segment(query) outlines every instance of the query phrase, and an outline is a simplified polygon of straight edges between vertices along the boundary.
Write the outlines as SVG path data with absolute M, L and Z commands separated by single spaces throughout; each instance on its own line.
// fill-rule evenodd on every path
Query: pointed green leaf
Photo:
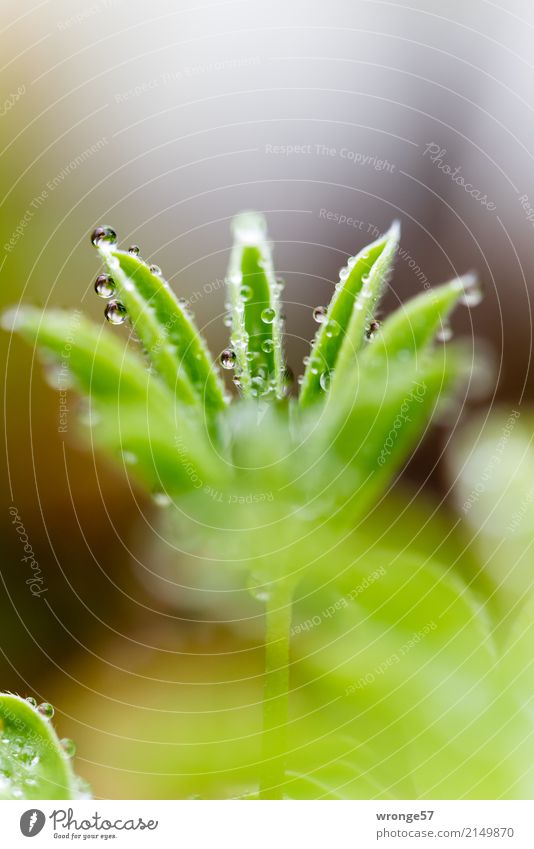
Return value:
M 232 321 L 232 349 L 235 356 L 236 374 L 243 397 L 256 397 L 274 394 L 280 399 L 284 394 L 284 368 L 282 348 L 282 331 L 279 293 L 281 288 L 275 277 L 270 247 L 267 241 L 265 219 L 259 214 L 248 212 L 235 217 L 232 225 L 234 240 L 227 281 L 230 293 Z
M 398 222 L 394 223 L 384 238 L 383 249 L 369 271 L 362 279 L 362 284 L 354 302 L 346 333 L 343 338 L 339 353 L 330 382 L 332 391 L 344 391 L 345 381 L 354 369 L 355 360 L 357 355 L 364 346 L 366 341 L 366 335 L 374 319 L 375 311 L 386 285 L 391 272 L 400 236 L 400 226 Z
M 78 387 L 83 393 L 104 399 L 116 399 L 118 392 L 125 400 L 144 399 L 149 375 L 141 359 L 125 349 L 119 340 L 82 316 L 80 312 L 69 312 L 57 309 L 44 311 L 36 307 L 26 306 L 9 310 L 1 317 L 4 330 L 17 332 L 29 343 L 60 361 L 65 370 L 64 381 L 68 386 L 69 378 L 74 378 Z M 160 396 L 165 397 L 162 386 Z
M 398 225 L 394 225 L 396 232 L 391 231 L 363 249 L 354 257 L 350 258 L 346 266 L 341 269 L 339 282 L 336 286 L 332 299 L 315 338 L 312 350 L 305 371 L 301 387 L 299 399 L 302 406 L 306 406 L 324 396 L 321 380 L 322 375 L 329 375 L 336 367 L 339 353 L 347 335 L 356 304 L 364 286 L 369 284 L 369 276 L 388 245 L 390 237 L 397 234 Z
M 151 490 L 165 490 L 170 496 L 199 486 L 199 482 L 213 482 L 226 474 L 227 469 L 212 446 L 212 440 L 191 410 L 177 403 L 165 385 L 147 369 L 139 356 L 130 352 L 110 333 L 76 313 L 54 310 L 42 311 L 30 306 L 7 312 L 2 319 L 4 328 L 15 331 L 41 351 L 54 358 L 61 365 L 57 377 L 57 389 L 69 387 L 69 378 L 73 378 L 77 388 L 91 400 L 93 437 L 101 447 L 126 461 L 134 474 Z
M 82 794 L 82 784 L 74 774 L 70 760 L 60 742 L 51 723 L 33 706 L 23 698 L 12 694 L 0 694 L 0 799 L 73 799 L 80 798 Z
M 134 254 L 112 249 L 103 241 L 99 246 L 99 250 L 117 287 L 117 294 L 126 307 L 132 326 L 142 343 L 148 358 L 178 400 L 190 405 L 202 403 L 208 412 L 217 411 L 225 406 L 223 387 L 216 368 L 211 362 L 206 345 L 186 308 L 175 295 L 160 273 L 153 271 Z
M 457 303 L 470 298 L 474 299 L 478 290 L 476 275 L 468 274 L 414 297 L 399 307 L 384 323 L 382 327 L 374 335 L 372 341 L 366 348 L 362 363 L 363 368 L 368 358 L 374 362 L 378 359 L 392 359 L 400 355 L 413 354 L 423 350 L 434 338 L 436 333 L 446 331 L 448 324 L 448 317 Z

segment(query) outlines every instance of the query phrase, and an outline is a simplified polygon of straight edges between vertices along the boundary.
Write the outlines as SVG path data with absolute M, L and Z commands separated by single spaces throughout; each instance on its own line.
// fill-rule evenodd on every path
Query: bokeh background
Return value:
M 444 443 L 474 413 L 500 407 L 504 418 L 533 402 L 530 368 L 534 274 L 534 65 L 534 9 L 528 1 L 342 0 L 217 0 L 153 0 L 32 0 L 24 4 L 3 0 L 0 23 L 3 47 L 0 113 L 0 300 L 2 307 L 23 302 L 76 308 L 103 323 L 102 306 L 92 291 L 99 265 L 87 235 L 96 224 L 112 223 L 123 246 L 139 243 L 143 257 L 159 264 L 176 291 L 190 300 L 215 356 L 225 345 L 223 280 L 230 250 L 230 218 L 241 209 L 256 208 L 267 215 L 278 271 L 287 280 L 288 360 L 297 375 L 314 329 L 312 307 L 328 301 L 341 264 L 398 217 L 403 227 L 401 251 L 385 310 L 414 293 L 470 269 L 478 269 L 487 294 L 481 307 L 457 313 L 452 327 L 493 370 L 484 392 L 473 392 L 453 420 L 434 430 L 405 471 L 405 486 L 422 488 L 421 502 L 454 513 L 454 475 L 442 459 Z M 188 793 L 187 771 L 194 758 L 190 728 L 176 722 L 177 714 L 201 709 L 206 698 L 226 707 L 219 721 L 231 728 L 255 728 L 259 707 L 242 712 L 241 676 L 261 694 L 261 651 L 256 633 L 237 634 L 204 604 L 190 564 L 181 564 L 159 526 L 155 507 L 121 471 L 96 455 L 75 428 L 76 399 L 69 398 L 67 433 L 59 431 L 59 403 L 31 352 L 5 332 L 0 339 L 4 368 L 5 505 L 1 515 L 0 686 L 55 703 L 60 732 L 78 741 L 78 770 L 103 797 L 169 797 Z M 16 505 L 48 584 L 47 604 L 27 592 L 19 543 L 7 509 Z M 221 751 L 207 767 L 216 771 L 226 759 Z

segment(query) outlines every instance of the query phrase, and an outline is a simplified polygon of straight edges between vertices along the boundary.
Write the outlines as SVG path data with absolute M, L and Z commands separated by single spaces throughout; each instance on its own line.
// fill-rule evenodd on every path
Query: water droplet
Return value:
M 476 274 L 467 274 L 458 279 L 463 292 L 459 300 L 460 304 L 469 307 L 474 307 L 480 304 L 483 298 L 483 290 L 480 282 Z
M 276 310 L 271 307 L 267 307 L 262 311 L 261 315 L 261 319 L 264 323 L 268 324 L 272 324 L 276 316 Z
M 317 306 L 313 311 L 313 319 L 319 324 L 321 324 L 326 320 L 327 310 L 324 306 Z
M 220 362 L 223 368 L 229 370 L 234 368 L 236 360 L 236 356 L 235 352 L 231 349 L 224 349 L 220 356 Z
M 36 699 L 30 696 L 26 698 L 27 703 L 31 705 L 32 707 L 36 707 L 37 706 L 37 702 Z
M 71 759 L 75 755 L 76 751 L 76 746 L 73 740 L 69 738 L 64 738 L 60 740 L 60 744 L 66 757 Z
M 159 276 L 162 274 L 161 268 L 157 265 L 153 264 L 149 266 L 149 271 L 153 274 Z
M 166 507 L 172 505 L 172 499 L 165 492 L 157 491 L 152 494 L 152 499 L 155 504 L 160 507 Z
M 128 465 L 135 465 L 138 460 L 137 456 L 131 451 L 123 451 L 122 453 L 123 461 Z
M 330 338 L 339 336 L 340 331 L 340 326 L 338 322 L 334 320 L 329 320 L 326 326 L 326 336 Z
M 330 388 L 332 377 L 335 371 L 331 370 L 332 371 L 325 371 L 321 373 L 319 381 L 321 387 L 325 392 Z
M 104 244 L 111 246 L 114 246 L 117 242 L 117 236 L 115 231 L 110 226 L 102 226 L 95 228 L 91 235 L 91 241 L 94 246 L 98 247 Z
M 247 285 L 243 285 L 240 290 L 240 295 L 242 299 L 244 302 L 248 302 L 252 298 L 253 292 L 252 288 L 251 287 Z
M 223 318 L 223 322 L 224 326 L 229 327 L 233 326 L 232 325 L 232 317 L 231 313 L 227 313 Z
M 105 309 L 104 314 L 107 321 L 114 325 L 120 325 L 127 319 L 127 311 L 125 306 L 119 301 L 114 300 L 109 302 Z
M 112 277 L 107 274 L 102 274 L 97 277 L 94 286 L 96 294 L 105 299 L 111 298 L 115 291 L 116 286 Z
M 250 385 L 251 393 L 253 397 L 260 397 L 264 392 L 266 388 L 266 383 L 264 377 L 257 375 L 251 378 Z
M 271 586 L 260 583 L 260 579 L 252 574 L 246 583 L 250 594 L 253 598 L 259 601 L 266 602 L 271 598 L 272 591 Z
M 453 334 L 451 326 L 448 322 L 444 322 L 441 327 L 436 334 L 436 339 L 441 342 L 447 342 L 452 338 Z
M 343 282 L 348 278 L 350 269 L 346 266 L 342 268 L 341 269 L 339 273 L 339 280 Z
M 134 256 L 138 256 L 140 252 L 140 247 L 137 245 L 131 245 L 128 249 L 129 254 Z
M 380 327 L 380 321 L 374 320 L 370 322 L 366 332 L 366 338 L 371 341 L 375 336 Z
M 54 715 L 55 709 L 50 703 L 44 702 L 38 705 L 37 709 L 40 714 L 47 719 L 51 719 Z

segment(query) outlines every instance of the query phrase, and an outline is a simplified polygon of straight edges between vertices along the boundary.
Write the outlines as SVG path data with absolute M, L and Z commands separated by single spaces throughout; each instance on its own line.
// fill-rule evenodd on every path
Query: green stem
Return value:
M 264 684 L 262 755 L 262 771 L 260 785 L 260 799 L 281 799 L 285 774 L 285 764 L 287 748 L 287 733 L 290 631 L 292 604 L 292 585 L 284 582 L 274 587 L 266 604 L 265 680 Z

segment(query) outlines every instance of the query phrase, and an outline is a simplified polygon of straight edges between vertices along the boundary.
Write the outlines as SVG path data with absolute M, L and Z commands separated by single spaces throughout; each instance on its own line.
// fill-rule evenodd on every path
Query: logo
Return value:
M 22 814 L 20 821 L 20 828 L 23 835 L 27 837 L 32 837 L 38 834 L 44 826 L 46 819 L 45 815 L 41 810 L 35 809 L 30 809 Z

